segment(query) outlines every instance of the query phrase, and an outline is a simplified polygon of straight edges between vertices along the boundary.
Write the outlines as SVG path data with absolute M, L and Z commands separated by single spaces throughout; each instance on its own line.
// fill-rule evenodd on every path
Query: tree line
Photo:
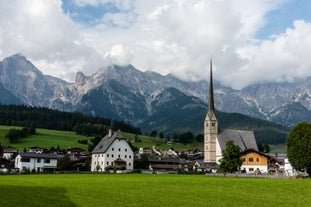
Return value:
M 31 125 L 27 127 L 23 127 L 22 129 L 17 129 L 13 128 L 9 130 L 7 134 L 4 136 L 10 141 L 8 142 L 13 143 L 17 141 L 18 139 L 26 137 L 29 135 L 34 134 L 36 134 L 36 130 L 34 126 L 32 125 Z

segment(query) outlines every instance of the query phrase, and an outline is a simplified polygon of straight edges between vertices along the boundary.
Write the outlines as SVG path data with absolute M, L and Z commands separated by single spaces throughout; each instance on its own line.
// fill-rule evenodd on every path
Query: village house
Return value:
M 42 152 L 47 151 L 47 149 L 39 146 L 34 146 L 29 148 L 29 152 L 36 153 L 44 153 Z
M 58 158 L 56 154 L 35 153 L 31 152 L 28 152 L 24 153 L 19 153 L 15 159 L 15 168 L 19 169 L 20 173 L 24 172 L 28 170 L 31 172 L 53 172 L 57 167 L 57 158 Z
M 241 170 L 246 173 L 268 173 L 269 169 L 269 162 L 271 158 L 271 156 L 261 153 L 255 150 L 249 149 L 243 152 L 241 157 L 243 160 L 243 162 L 241 166 Z
M 18 154 L 17 153 L 17 150 L 9 149 L 5 149 L 3 153 L 3 158 L 7 159 L 8 160 L 13 159 L 14 155 Z
M 73 148 L 67 149 L 67 154 L 71 156 L 76 156 L 80 157 L 81 156 L 85 156 L 85 150 L 81 148 L 77 147 L 75 147 Z
M 110 129 L 109 132 L 105 137 L 104 136 L 91 153 L 92 154 L 91 163 L 91 171 L 96 172 L 102 172 L 109 169 L 116 169 L 130 171 L 134 170 L 134 153 L 126 138 L 122 136 L 120 131 L 113 132 Z
M 179 169 L 183 168 L 182 167 L 179 157 L 153 157 L 149 156 L 148 159 L 149 165 L 149 169 L 155 172 L 160 171 L 173 171 Z

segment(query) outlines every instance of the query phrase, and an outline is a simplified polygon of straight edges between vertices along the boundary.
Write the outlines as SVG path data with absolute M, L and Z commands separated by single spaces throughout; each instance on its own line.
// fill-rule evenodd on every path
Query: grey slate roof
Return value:
M 223 150 L 225 149 L 226 142 L 230 140 L 234 141 L 234 144 L 239 146 L 242 152 L 243 151 L 250 149 L 252 149 L 258 151 L 258 149 L 255 137 L 253 131 L 236 130 L 230 129 L 224 129 L 218 136 L 218 141 L 222 151 Z
M 92 153 L 92 154 L 99 153 L 105 153 L 109 147 L 114 141 L 116 139 L 125 139 L 125 140 L 127 139 L 122 136 L 120 131 L 117 131 L 115 132 L 109 137 L 109 132 L 105 137 L 104 136 L 101 140 L 96 146 L 93 150 Z
M 41 153 L 25 152 L 26 153 L 19 153 L 20 156 L 26 158 L 35 158 L 50 159 L 56 159 L 59 157 L 55 154 L 51 154 Z

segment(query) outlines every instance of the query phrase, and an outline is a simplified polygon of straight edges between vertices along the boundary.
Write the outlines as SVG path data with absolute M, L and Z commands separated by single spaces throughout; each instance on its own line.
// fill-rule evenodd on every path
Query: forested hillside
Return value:
M 107 118 L 89 116 L 81 113 L 61 112 L 63 111 L 53 110 L 42 107 L 33 107 L 22 105 L 0 105 L 0 125 L 15 126 L 25 126 L 30 124 L 38 128 L 43 128 L 48 129 L 69 131 L 73 131 L 75 127 L 80 126 L 83 124 L 93 124 L 104 125 L 110 127 L 112 123 L 111 119 Z M 140 128 L 136 128 L 128 124 L 121 121 L 115 121 L 114 119 L 112 127 L 117 130 L 120 129 L 120 130 L 136 134 L 141 134 Z

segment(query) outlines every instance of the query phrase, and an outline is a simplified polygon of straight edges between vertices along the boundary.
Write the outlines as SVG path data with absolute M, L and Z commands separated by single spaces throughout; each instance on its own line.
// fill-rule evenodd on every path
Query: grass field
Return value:
M 77 135 L 73 132 L 65 131 L 52 130 L 40 129 L 36 129 L 36 135 L 31 135 L 20 139 L 15 143 L 9 145 L 15 149 L 21 150 L 25 149 L 23 148 L 29 149 L 29 147 L 36 146 L 44 147 L 48 149 L 51 147 L 55 147 L 60 146 L 61 149 L 67 149 L 73 147 L 79 147 L 83 149 L 87 150 L 88 146 L 89 145 L 80 144 L 79 145 L 78 140 L 88 140 L 89 144 L 90 142 L 90 137 L 88 137 Z M 21 127 L 16 127 L 0 126 L 0 141 L 3 145 L 7 145 L 9 144 L 8 139 L 5 138 L 5 136 L 9 130 L 10 128 L 14 128 L 18 129 Z
M 12 147 L 19 150 L 23 150 L 24 148 L 29 149 L 29 147 L 36 146 L 44 147 L 48 149 L 51 147 L 56 147 L 59 145 L 61 149 L 67 149 L 73 147 L 79 147 L 87 150 L 88 145 L 79 144 L 77 140 L 88 140 L 88 143 L 90 143 L 90 139 L 94 137 L 88 137 L 77 135 L 74 132 L 42 129 L 36 129 L 37 134 L 28 136 L 24 138 L 20 139 L 15 143 L 9 145 Z M 152 148 L 153 144 L 158 149 L 167 150 L 170 148 L 174 148 L 175 150 L 188 149 L 198 149 L 203 147 L 203 143 L 196 142 L 185 145 L 179 143 L 175 143 L 172 145 L 166 145 L 166 139 L 163 139 L 146 136 L 141 135 L 137 135 L 141 142 L 132 143 L 134 146 L 140 148 L 140 147 L 145 148 Z M 0 144 L 7 146 L 9 143 L 5 136 L 11 128 L 21 129 L 21 127 L 11 126 L 0 126 Z M 132 141 L 134 140 L 136 135 L 130 133 L 122 132 L 122 135 Z
M 243 207 L 254 207 L 277 206 L 288 207 L 302 206 L 304 207 L 311 206 L 311 179 L 277 179 L 207 177 L 203 175 L 160 175 L 150 174 L 148 175 L 140 174 L 50 174 L 48 175 L 14 175 L 0 176 L 0 206 L 42 206 L 46 207 L 55 206 L 62 206 L 67 207 L 81 206 L 85 207 L 110 206 L 116 207 L 123 206 L 146 206 L 151 207 L 155 206 L 186 207 L 205 206 L 230 207 L 234 206 Z

